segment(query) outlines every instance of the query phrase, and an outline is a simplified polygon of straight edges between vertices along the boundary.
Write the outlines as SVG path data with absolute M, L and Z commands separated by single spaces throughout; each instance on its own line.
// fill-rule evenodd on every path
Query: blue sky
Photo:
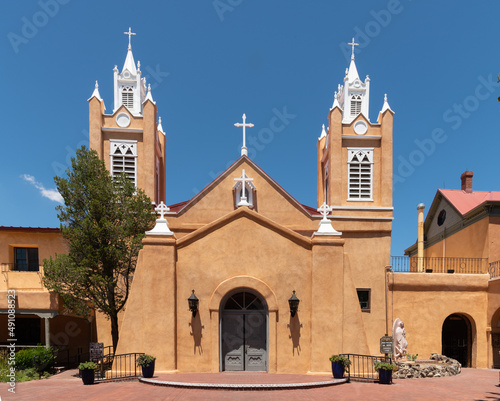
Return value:
M 474 170 L 474 190 L 499 190 L 498 155 L 500 115 L 496 77 L 500 70 L 499 36 L 497 31 L 500 3 L 493 1 L 340 1 L 253 0 L 177 1 L 91 1 L 63 0 L 19 1 L 2 1 L 0 16 L 1 87 L 2 145 L 0 192 L 1 226 L 59 226 L 54 207 L 59 203 L 52 177 L 62 175 L 77 147 L 88 143 L 88 100 L 97 81 L 108 112 L 112 112 L 113 66 L 122 67 L 129 39 L 122 33 L 130 27 L 138 34 L 131 39 L 134 55 L 151 85 L 167 137 L 167 202 L 171 204 L 190 199 L 240 155 L 241 131 L 233 126 L 244 112 L 255 127 L 247 131 L 248 137 L 258 138 L 258 130 L 268 127 L 276 111 L 292 115 L 283 131 L 275 132 L 271 139 L 253 146 L 252 159 L 302 204 L 316 206 L 316 142 L 350 57 L 347 44 L 353 36 L 360 45 L 356 48 L 356 62 L 360 77 L 371 77 L 370 118 L 375 122 L 386 92 L 394 113 L 394 216 L 392 254 L 399 255 L 416 240 L 417 203 L 424 202 L 429 208 L 437 188 L 459 189 L 461 172 Z

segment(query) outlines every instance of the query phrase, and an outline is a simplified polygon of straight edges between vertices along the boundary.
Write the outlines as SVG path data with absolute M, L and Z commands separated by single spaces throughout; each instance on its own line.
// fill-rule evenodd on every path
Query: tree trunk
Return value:
M 118 325 L 118 318 L 117 313 L 110 313 L 111 326 L 111 330 L 113 346 L 113 351 L 115 354 L 117 346 L 119 338 Z

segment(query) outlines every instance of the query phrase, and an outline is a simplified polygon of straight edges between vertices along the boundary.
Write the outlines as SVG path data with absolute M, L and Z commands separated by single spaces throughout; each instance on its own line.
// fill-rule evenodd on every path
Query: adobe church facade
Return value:
M 238 160 L 193 198 L 161 211 L 156 227 L 144 239 L 128 301 L 120 323 L 120 337 L 116 353 L 143 352 L 156 355 L 156 371 L 213 372 L 229 370 L 255 370 L 273 372 L 324 372 L 330 369 L 329 356 L 334 353 L 379 354 L 379 340 L 386 332 L 385 307 L 385 266 L 389 265 L 392 218 L 392 134 L 393 112 L 385 99 L 376 123 L 369 120 L 369 78 L 359 79 L 353 53 L 350 65 L 327 114 L 328 121 L 317 141 L 317 205 L 313 208 L 299 203 L 247 156 L 244 146 Z M 128 171 L 130 176 L 160 207 L 165 198 L 165 135 L 157 119 L 157 110 L 151 94 L 141 79 L 139 66 L 135 66 L 130 43 L 122 72 L 114 71 L 115 93 L 113 114 L 106 114 L 97 87 L 89 101 L 90 117 L 90 146 L 98 151 L 112 172 Z M 198 299 L 197 311 L 189 310 L 188 298 L 193 295 Z M 299 299 L 298 311 L 291 311 L 289 301 L 294 295 Z M 101 319 L 100 340 L 105 337 L 109 327 Z

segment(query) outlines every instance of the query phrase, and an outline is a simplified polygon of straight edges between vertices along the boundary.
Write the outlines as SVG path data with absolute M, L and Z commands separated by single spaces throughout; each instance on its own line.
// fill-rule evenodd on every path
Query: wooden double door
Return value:
M 267 321 L 268 313 L 266 305 L 258 295 L 248 291 L 240 291 L 227 298 L 222 309 L 221 322 L 221 356 L 222 370 L 229 371 L 267 371 L 268 364 L 267 351 Z

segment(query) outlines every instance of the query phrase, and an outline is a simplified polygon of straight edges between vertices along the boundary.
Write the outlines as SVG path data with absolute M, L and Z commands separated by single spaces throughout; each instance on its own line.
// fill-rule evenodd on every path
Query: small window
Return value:
M 118 176 L 119 174 L 124 173 L 137 187 L 137 166 L 136 162 L 137 156 L 137 145 L 135 141 L 121 141 L 111 140 L 111 148 L 110 152 L 111 156 L 111 173 L 112 177 Z
M 328 186 L 329 180 L 329 176 L 328 172 L 329 166 L 328 161 L 325 165 L 324 172 L 324 202 L 327 204 L 329 204 L 328 192 L 329 192 L 329 184 Z
M 14 270 L 19 271 L 39 271 L 38 248 L 28 248 L 14 247 L 14 258 L 15 256 L 14 265 Z
M 133 88 L 131 87 L 124 87 L 122 90 L 122 104 L 128 108 L 133 108 L 134 104 L 133 93 Z
M 357 293 L 361 311 L 366 312 L 370 312 L 371 302 L 370 296 L 371 294 L 371 290 L 369 289 L 357 289 Z
M 442 226 L 444 223 L 446 219 L 446 210 L 442 209 L 444 210 L 441 210 L 438 216 L 437 222 L 438 226 Z
M 351 98 L 351 116 L 356 116 L 361 113 L 361 105 L 362 101 L 361 99 L 361 95 L 353 95 Z
M 348 148 L 348 175 L 348 200 L 372 201 L 372 182 L 373 160 L 373 149 Z

